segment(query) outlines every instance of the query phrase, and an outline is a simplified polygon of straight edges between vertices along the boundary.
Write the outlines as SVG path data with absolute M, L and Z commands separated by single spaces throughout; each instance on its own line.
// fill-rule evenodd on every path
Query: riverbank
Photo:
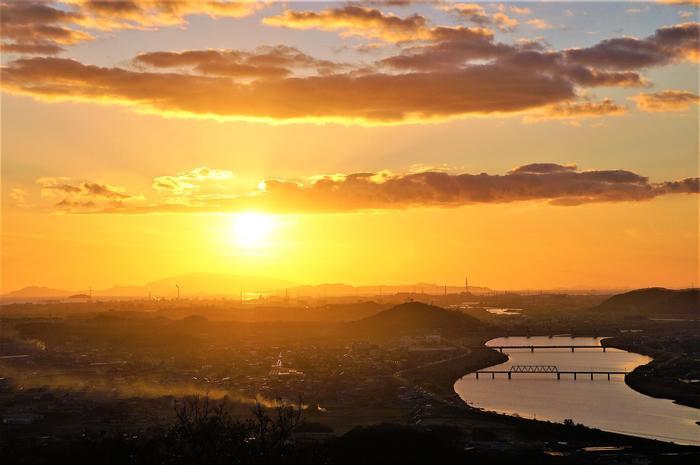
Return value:
M 509 359 L 506 355 L 486 347 L 479 347 L 457 359 L 453 359 L 400 373 L 402 378 L 418 387 L 432 400 L 432 410 L 420 420 L 422 425 L 448 425 L 458 427 L 468 432 L 474 440 L 485 440 L 504 447 L 508 444 L 528 444 L 532 446 L 536 443 L 545 448 L 556 443 L 566 444 L 566 448 L 620 445 L 650 452 L 666 453 L 699 449 L 692 446 L 680 446 L 670 443 L 604 431 L 580 425 L 568 425 L 546 421 L 528 419 L 485 411 L 467 405 L 454 390 L 454 383 L 464 376 L 477 370 L 503 363 Z M 547 438 L 546 442 L 540 438 Z
M 609 338 L 602 341 L 603 345 L 651 357 L 652 361 L 636 368 L 626 376 L 625 381 L 628 386 L 638 392 L 651 397 L 673 400 L 677 404 L 700 409 L 700 382 L 696 382 L 692 379 L 700 375 L 700 368 L 696 361 L 700 356 L 697 352 L 698 343 L 697 338 L 694 334 L 688 337 L 694 339 L 690 343 L 680 334 L 673 334 L 673 340 L 668 340 L 664 337 L 655 337 L 652 344 L 648 337 L 640 335 L 626 335 Z

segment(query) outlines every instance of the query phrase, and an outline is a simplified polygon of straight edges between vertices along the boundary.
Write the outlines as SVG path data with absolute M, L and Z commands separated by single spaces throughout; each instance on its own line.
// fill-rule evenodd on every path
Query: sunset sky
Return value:
M 269 276 L 304 283 L 393 284 L 423 282 L 460 284 L 468 273 L 471 283 L 501 289 L 580 287 L 612 288 L 653 286 L 686 287 L 699 282 L 698 125 L 699 16 L 697 2 L 593 3 L 340 2 L 110 1 L 69 0 L 54 2 L 2 2 L 2 293 L 33 284 L 75 290 L 143 282 L 193 271 Z

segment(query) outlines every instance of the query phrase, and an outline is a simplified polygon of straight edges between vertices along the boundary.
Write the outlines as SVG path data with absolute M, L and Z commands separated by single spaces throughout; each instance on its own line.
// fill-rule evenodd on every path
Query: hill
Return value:
M 76 293 L 73 291 L 57 289 L 41 286 L 29 286 L 2 295 L 2 299 L 26 299 L 49 298 L 60 298 L 67 297 Z
M 98 298 L 142 298 L 150 292 L 153 297 L 173 298 L 178 295 L 176 285 L 180 287 L 181 295 L 186 297 L 199 296 L 237 296 L 241 293 L 256 293 L 274 292 L 297 285 L 287 280 L 253 276 L 210 273 L 191 273 L 166 278 L 149 282 L 143 285 L 132 285 L 116 286 L 106 289 L 93 291 L 92 296 Z M 78 293 L 75 291 L 55 289 L 38 286 L 30 286 L 1 295 L 4 300 L 20 300 L 65 298 Z M 85 289 L 79 293 L 88 293 Z
M 383 336 L 394 336 L 402 334 L 424 334 L 434 332 L 442 334 L 457 334 L 474 330 L 484 326 L 482 322 L 475 318 L 458 311 L 450 310 L 419 302 L 407 302 L 393 307 L 363 319 L 348 324 L 351 329 L 357 332 Z
M 700 313 L 700 289 L 673 290 L 659 287 L 653 288 L 640 289 L 616 295 L 611 297 L 592 310 L 606 312 L 621 312 L 652 315 L 692 314 L 696 315 Z
M 127 285 L 114 287 L 94 292 L 95 297 L 142 297 L 150 293 L 154 297 L 174 298 L 177 294 L 176 285 L 180 287 L 182 297 L 219 296 L 237 296 L 241 293 L 258 293 L 274 291 L 290 287 L 295 284 L 285 280 L 253 276 L 211 273 L 192 273 L 151 281 L 141 286 Z

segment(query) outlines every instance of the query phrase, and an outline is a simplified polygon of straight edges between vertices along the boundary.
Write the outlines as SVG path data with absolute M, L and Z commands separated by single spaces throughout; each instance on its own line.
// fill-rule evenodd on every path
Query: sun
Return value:
M 275 216 L 262 213 L 252 212 L 246 212 L 234 215 L 231 232 L 235 243 L 241 248 L 246 249 L 260 249 L 269 245 L 271 240 L 271 235 L 278 225 Z

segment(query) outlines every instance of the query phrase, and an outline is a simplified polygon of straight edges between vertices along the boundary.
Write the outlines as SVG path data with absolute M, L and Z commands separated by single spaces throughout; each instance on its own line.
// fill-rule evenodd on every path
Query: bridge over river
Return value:
M 513 373 L 521 373 L 554 374 L 559 381 L 562 375 L 571 375 L 575 381 L 579 375 L 589 376 L 592 381 L 595 375 L 606 375 L 608 380 L 614 375 L 627 375 L 627 371 L 613 371 L 571 370 L 560 371 L 556 365 L 512 365 L 509 370 L 479 370 L 475 372 L 476 380 L 481 375 L 486 375 L 490 374 L 493 380 L 496 374 L 503 374 L 507 375 L 508 379 L 512 379 Z
M 573 352 L 575 352 L 575 349 L 602 349 L 603 352 L 606 352 L 607 347 L 600 345 L 490 345 L 487 347 L 494 349 L 498 349 L 501 353 L 505 350 L 512 349 L 528 349 L 534 353 L 535 349 L 569 349 Z

